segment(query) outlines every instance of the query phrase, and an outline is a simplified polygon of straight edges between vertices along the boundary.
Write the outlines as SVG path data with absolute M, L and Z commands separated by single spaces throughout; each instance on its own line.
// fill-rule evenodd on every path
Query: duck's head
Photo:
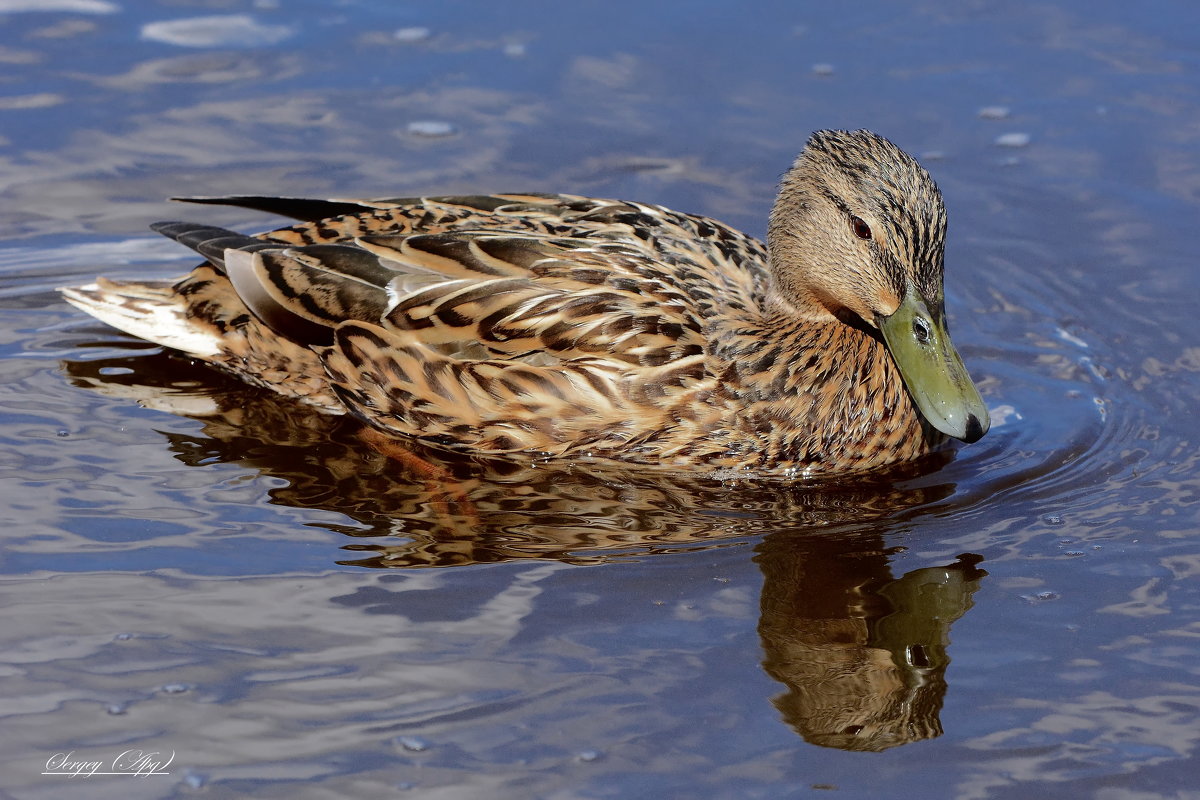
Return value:
M 783 180 L 769 224 L 768 248 L 779 292 L 800 314 L 878 330 L 904 380 L 915 405 L 930 425 L 948 435 L 971 443 L 984 435 L 990 426 L 988 412 L 949 337 L 944 310 L 943 267 L 946 215 L 940 192 L 929 174 L 911 157 L 890 142 L 870 132 L 821 131 L 814 134 Z

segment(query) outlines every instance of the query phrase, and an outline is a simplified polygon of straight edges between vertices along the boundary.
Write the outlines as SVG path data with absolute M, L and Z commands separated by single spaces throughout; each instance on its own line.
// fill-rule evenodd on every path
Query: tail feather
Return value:
M 249 252 L 280 247 L 279 243 L 271 242 L 218 227 L 175 221 L 165 221 L 152 224 L 151 229 L 192 249 L 223 272 L 225 267 L 225 250 L 230 249 L 241 250 Z
M 189 320 L 183 300 L 174 290 L 171 282 L 121 282 L 100 278 L 94 283 L 79 287 L 69 287 L 60 289 L 65 299 L 73 305 L 107 324 L 142 339 L 204 359 L 214 356 L 221 352 L 220 342 L 214 331 L 197 327 Z

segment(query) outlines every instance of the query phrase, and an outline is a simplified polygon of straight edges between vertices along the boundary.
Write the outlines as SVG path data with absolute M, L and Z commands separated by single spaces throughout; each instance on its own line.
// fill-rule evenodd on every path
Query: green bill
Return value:
M 911 282 L 903 301 L 894 313 L 877 321 L 885 342 L 919 411 L 929 424 L 946 435 L 968 442 L 978 441 L 991 426 L 988 411 L 951 341 L 946 328 L 944 314 L 934 315 Z

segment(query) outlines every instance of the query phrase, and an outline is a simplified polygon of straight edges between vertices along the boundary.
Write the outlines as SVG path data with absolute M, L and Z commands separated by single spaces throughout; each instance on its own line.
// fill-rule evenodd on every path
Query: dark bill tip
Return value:
M 965 428 L 965 432 L 961 439 L 967 443 L 973 443 L 977 441 L 987 432 L 987 428 L 983 426 L 978 417 L 972 414 L 968 417 Z

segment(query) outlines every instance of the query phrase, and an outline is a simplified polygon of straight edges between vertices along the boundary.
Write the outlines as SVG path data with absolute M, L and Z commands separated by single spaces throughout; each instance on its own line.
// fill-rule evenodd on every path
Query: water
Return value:
M 1188 3 L 881 3 L 440 4 L 0 0 L 3 219 L 0 223 L 0 464 L 6 527 L 0 585 L 7 620 L 0 632 L 0 781 L 12 797 L 626 797 L 1195 798 L 1200 698 L 1197 400 L 1200 374 L 1194 234 L 1200 195 L 1200 12 Z M 871 127 L 922 158 L 942 186 L 951 216 L 947 292 L 955 338 L 998 423 L 982 442 L 908 469 L 819 485 L 685 478 L 584 467 L 444 461 L 433 475 L 383 456 L 348 423 L 315 417 L 80 317 L 52 289 L 96 275 L 171 277 L 192 264 L 182 249 L 145 232 L 147 222 L 182 217 L 252 230 L 270 221 L 240 209 L 171 207 L 170 194 L 264 193 L 333 196 L 548 190 L 645 200 L 718 217 L 761 236 L 775 181 L 813 128 Z M 127 750 L 175 755 L 164 777 L 42 776 L 55 754 L 108 764 Z

